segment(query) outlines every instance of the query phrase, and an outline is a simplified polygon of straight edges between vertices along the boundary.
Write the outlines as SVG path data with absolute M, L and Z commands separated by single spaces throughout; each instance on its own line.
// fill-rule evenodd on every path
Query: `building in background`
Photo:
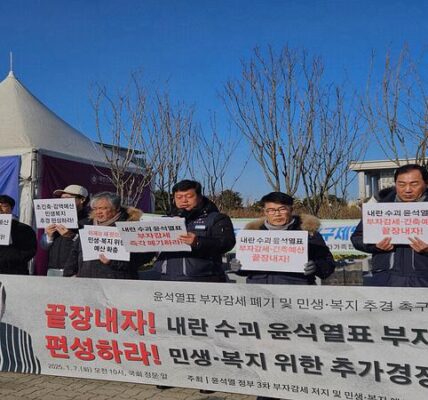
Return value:
M 394 186 L 394 172 L 398 166 L 412 163 L 416 163 L 416 159 L 400 159 L 398 165 L 396 161 L 386 160 L 364 161 L 356 161 L 351 163 L 350 169 L 358 173 L 358 199 L 361 201 L 374 197 L 376 198 L 379 191 L 389 187 Z

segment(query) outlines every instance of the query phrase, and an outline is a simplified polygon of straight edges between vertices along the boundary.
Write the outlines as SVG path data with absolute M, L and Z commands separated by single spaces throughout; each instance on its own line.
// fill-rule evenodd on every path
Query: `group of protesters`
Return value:
M 203 195 L 200 183 L 192 180 L 182 180 L 172 187 L 172 201 L 169 216 L 185 218 L 186 233 L 180 236 L 180 241 L 191 248 L 190 252 L 131 253 L 129 261 L 111 260 L 101 253 L 98 260 L 84 261 L 78 229 L 69 229 L 60 224 L 52 224 L 46 227 L 38 245 L 48 251 L 48 269 L 62 269 L 65 277 L 73 276 L 91 278 L 137 279 L 140 267 L 150 262 L 163 281 L 227 282 L 222 256 L 233 249 L 236 242 L 233 224 L 228 216 L 220 212 L 214 203 Z M 308 260 L 301 273 L 266 271 L 263 267 L 258 270 L 242 270 L 239 260 L 232 260 L 231 267 L 237 274 L 246 275 L 247 283 L 274 284 L 315 284 L 315 277 L 325 279 L 334 272 L 335 264 L 331 253 L 319 232 L 320 220 L 315 216 L 304 214 L 297 215 L 293 211 L 293 197 L 281 192 L 272 192 L 260 198 L 264 216 L 246 225 L 247 230 L 308 231 Z M 391 237 L 386 236 L 378 244 L 363 243 L 363 224 L 361 220 L 350 239 L 357 250 L 372 254 L 372 269 L 370 279 L 365 281 L 365 285 L 380 286 L 428 286 L 428 244 L 418 237 L 411 237 L 409 245 L 396 245 L 391 243 Z M 74 198 L 80 229 L 85 225 L 114 226 L 119 221 L 139 221 L 142 217 L 142 211 L 136 208 L 123 206 L 119 196 L 110 192 L 102 192 L 89 197 L 88 191 L 80 185 L 73 184 L 62 189 L 54 190 L 55 197 Z M 28 274 L 28 263 L 35 255 L 37 248 L 36 234 L 31 227 L 12 218 L 9 244 L 0 246 L 0 274 Z M 428 202 L 428 172 L 426 168 L 416 164 L 409 164 L 397 168 L 394 177 L 395 187 L 378 201 L 386 203 L 405 202 Z M 0 198 L 0 214 L 11 214 L 16 201 L 4 193 Z
M 39 245 L 48 252 L 48 269 L 62 269 L 65 277 L 103 278 L 114 279 L 138 279 L 138 271 L 142 266 L 151 262 L 161 280 L 172 281 L 186 281 L 219 283 L 228 281 L 223 262 L 223 255 L 233 249 L 236 243 L 234 228 L 230 218 L 219 211 L 215 204 L 203 195 L 200 183 L 192 180 L 182 180 L 172 187 L 172 201 L 169 216 L 184 218 L 187 232 L 180 236 L 180 241 L 190 247 L 191 251 L 131 253 L 129 261 L 111 260 L 101 253 L 97 260 L 84 261 L 79 229 L 70 229 L 60 224 L 52 224 L 46 227 Z M 298 215 L 293 212 L 293 197 L 281 192 L 272 192 L 262 197 L 263 217 L 246 225 L 246 230 L 281 231 L 304 231 L 308 232 L 307 259 L 302 272 L 287 272 L 269 271 L 264 268 L 246 270 L 236 258 L 231 261 L 230 268 L 237 274 L 246 276 L 246 282 L 252 284 L 315 285 L 317 276 L 323 280 L 334 272 L 335 264 L 332 254 L 319 232 L 320 220 L 314 216 L 303 214 Z M 350 239 L 356 249 L 372 254 L 372 269 L 370 277 L 363 284 L 374 286 L 400 286 L 423 287 L 428 286 L 428 243 L 417 237 L 409 238 L 410 244 L 394 245 L 388 235 L 376 244 L 363 243 L 364 226 L 361 221 Z M 136 208 L 123 206 L 119 196 L 110 192 L 104 192 L 93 195 L 89 200 L 89 192 L 80 185 L 73 184 L 53 192 L 56 197 L 75 199 L 80 228 L 86 225 L 103 226 L 114 226 L 119 221 L 140 221 L 143 212 Z M 37 241 L 33 228 L 12 218 L 10 244 L 0 246 L 0 274 L 28 274 L 28 262 L 36 255 Z M 428 171 L 423 167 L 413 163 L 397 168 L 394 176 L 395 186 L 380 201 L 385 203 L 408 202 L 428 202 Z M 11 214 L 16 201 L 7 195 L 0 195 L 0 214 Z M 270 399 L 265 396 L 258 399 Z

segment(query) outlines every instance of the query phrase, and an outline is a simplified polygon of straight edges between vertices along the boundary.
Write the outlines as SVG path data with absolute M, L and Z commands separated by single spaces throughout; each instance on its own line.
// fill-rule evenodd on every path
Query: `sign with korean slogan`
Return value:
M 157 218 L 151 218 L 146 221 L 144 219 L 136 222 L 117 222 L 116 225 L 117 226 L 125 247 L 130 252 L 160 252 L 191 251 L 191 247 L 180 240 L 180 235 L 185 235 L 187 232 L 184 218 L 159 217 Z
M 308 235 L 307 231 L 285 231 L 263 230 L 240 230 L 237 235 L 236 252 L 236 257 L 241 263 L 243 270 L 261 270 L 283 272 L 303 272 L 304 265 L 308 260 Z
M 12 219 L 12 215 L 10 214 L 0 214 L 0 245 L 9 245 L 10 243 L 10 238 Z
M 45 277 L 2 275 L 1 280 L 6 299 L 0 325 L 1 344 L 0 349 L 0 371 L 20 372 L 192 388 L 296 400 L 384 400 L 423 400 L 428 398 L 428 331 L 426 325 L 428 307 L 425 288 L 347 287 L 317 286 L 293 285 L 262 285 L 162 282 L 99 279 L 64 279 Z
M 78 220 L 75 200 L 72 198 L 55 198 L 53 199 L 35 199 L 34 202 L 35 221 L 38 229 L 45 228 L 50 225 L 55 224 L 62 225 L 69 229 L 74 229 L 78 228 Z
M 367 203 L 363 204 L 363 239 L 364 243 L 377 243 L 386 237 L 391 237 L 391 243 L 396 244 L 410 244 L 409 237 L 416 237 L 428 243 L 428 203 L 424 202 L 404 202 L 402 203 Z
M 130 261 L 130 253 L 125 248 L 119 233 L 117 227 L 105 226 L 97 226 L 85 225 L 83 229 L 79 230 L 83 255 L 83 260 L 86 261 L 99 259 L 100 254 L 102 254 L 107 258 L 111 260 L 115 260 Z

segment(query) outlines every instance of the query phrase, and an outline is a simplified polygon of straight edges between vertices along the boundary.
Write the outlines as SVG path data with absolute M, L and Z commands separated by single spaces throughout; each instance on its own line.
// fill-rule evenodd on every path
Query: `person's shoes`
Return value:
M 198 391 L 202 394 L 211 394 L 216 392 L 212 390 L 206 390 L 202 389 Z
M 160 390 L 164 390 L 173 388 L 174 387 L 170 386 L 157 385 L 156 388 Z

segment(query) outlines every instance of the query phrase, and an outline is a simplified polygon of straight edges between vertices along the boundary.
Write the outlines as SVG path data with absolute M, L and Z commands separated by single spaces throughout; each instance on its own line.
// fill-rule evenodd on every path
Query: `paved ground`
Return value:
M 255 400 L 255 396 L 233 394 L 229 393 L 216 392 L 212 394 L 200 394 L 198 390 L 190 389 L 175 388 L 166 390 L 160 390 L 151 385 L 106 381 L 39 375 L 18 374 L 10 373 L 0 373 L 0 400 L 7 400 L 105 400 L 109 399 L 128 400 L 144 400 L 148 399 L 159 400 Z

